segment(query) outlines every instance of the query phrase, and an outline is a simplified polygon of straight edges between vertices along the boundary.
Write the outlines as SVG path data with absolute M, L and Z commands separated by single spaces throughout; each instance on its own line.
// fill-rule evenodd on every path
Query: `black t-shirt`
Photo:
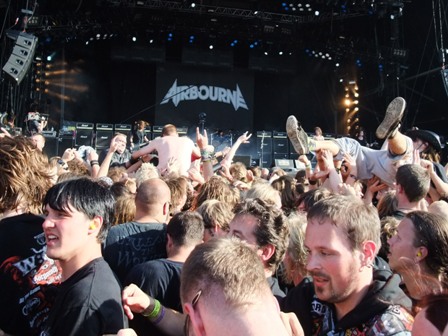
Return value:
M 38 335 L 44 322 L 48 316 L 48 312 L 54 300 L 54 288 L 60 281 L 60 271 L 52 260 L 46 257 L 45 253 L 46 249 L 45 237 L 42 229 L 43 217 L 31 214 L 24 214 L 2 219 L 0 223 L 0 329 L 9 334 L 20 335 Z
M 132 268 L 125 280 L 125 286 L 133 283 L 139 286 L 144 292 L 160 301 L 166 307 L 182 312 L 182 307 L 180 297 L 180 277 L 183 263 L 169 260 L 167 259 L 158 259 L 142 263 Z
M 106 334 L 116 334 L 120 329 L 128 327 L 128 322 L 123 310 L 121 299 L 121 288 L 114 274 L 102 257 L 95 259 L 80 269 L 60 285 L 58 289 L 57 299 L 51 311 L 43 332 L 42 331 L 41 336 L 57 335 L 72 336 L 86 336 L 90 335 L 94 336 Z
M 143 263 L 132 268 L 125 281 L 125 286 L 133 283 L 142 289 L 145 293 L 158 300 L 166 307 L 182 312 L 182 307 L 180 297 L 180 279 L 183 263 L 173 261 L 166 259 L 158 259 Z M 136 315 L 134 319 L 130 321 L 130 327 L 134 329 L 138 335 L 164 335 L 144 317 L 140 315 Z
M 144 143 L 145 141 L 145 137 L 146 135 L 144 130 L 134 130 L 132 138 L 134 145 L 140 145 Z
M 117 276 L 122 285 L 128 273 L 134 266 L 150 260 L 158 259 L 166 257 L 166 225 L 158 223 L 143 223 L 131 222 L 112 227 L 109 231 L 107 238 L 103 247 L 103 256 Z

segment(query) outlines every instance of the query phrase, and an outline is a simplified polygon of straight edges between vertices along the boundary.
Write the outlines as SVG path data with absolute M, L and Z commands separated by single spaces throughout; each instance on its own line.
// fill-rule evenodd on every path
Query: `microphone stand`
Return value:
M 261 168 L 265 168 L 263 167 L 264 151 L 264 143 L 265 133 L 263 130 L 262 135 L 261 143 L 260 147 L 261 151 L 260 166 Z

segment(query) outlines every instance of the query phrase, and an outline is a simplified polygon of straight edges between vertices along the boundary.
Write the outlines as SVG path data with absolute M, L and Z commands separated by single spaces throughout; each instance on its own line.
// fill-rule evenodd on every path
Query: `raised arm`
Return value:
M 229 168 L 230 166 L 239 146 L 244 143 L 248 143 L 250 141 L 248 141 L 252 135 L 253 134 L 248 134 L 247 130 L 246 132 L 241 135 L 235 142 L 231 148 L 229 152 L 221 162 L 221 166 L 225 165 Z
M 116 140 L 119 136 L 115 136 L 111 141 L 110 146 L 106 155 L 103 161 L 100 166 L 100 168 L 98 172 L 97 177 L 102 177 L 107 176 L 110 165 L 114 152 L 116 151 L 119 144 Z
M 213 147 L 208 145 L 208 139 L 207 132 L 204 128 L 203 134 L 200 134 L 199 127 L 196 127 L 196 142 L 198 146 L 200 153 L 201 161 L 203 165 L 203 176 L 205 181 L 208 181 L 214 174 L 212 161 L 213 151 L 214 151 Z

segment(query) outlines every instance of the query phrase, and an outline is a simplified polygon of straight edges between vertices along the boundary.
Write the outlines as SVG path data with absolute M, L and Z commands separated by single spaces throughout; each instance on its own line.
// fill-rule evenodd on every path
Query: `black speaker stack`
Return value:
M 104 149 L 109 147 L 110 146 L 110 142 L 113 137 L 114 133 L 114 128 L 113 124 L 96 123 L 95 148 L 98 149 Z
M 94 125 L 93 123 L 82 123 L 78 122 L 77 124 L 76 122 L 76 131 L 75 144 L 77 147 L 84 146 L 92 146 L 93 133 Z

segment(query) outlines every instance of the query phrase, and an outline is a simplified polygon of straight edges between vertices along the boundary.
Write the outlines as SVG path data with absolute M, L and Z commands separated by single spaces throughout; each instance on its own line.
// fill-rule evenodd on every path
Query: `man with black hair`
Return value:
M 421 202 L 425 202 L 425 198 L 430 188 L 430 175 L 428 171 L 420 165 L 414 164 L 406 164 L 398 168 L 396 175 L 396 189 L 397 209 L 392 215 L 397 219 L 401 221 L 408 212 L 419 210 L 423 208 Z
M 127 276 L 125 282 L 125 286 L 133 283 L 150 296 L 158 300 L 166 307 L 182 312 L 182 306 L 180 296 L 180 283 L 181 271 L 184 263 L 187 258 L 196 245 L 202 243 L 204 228 L 204 223 L 200 214 L 195 212 L 181 212 L 174 215 L 167 225 L 167 241 L 166 246 L 167 258 L 153 260 L 145 262 L 134 267 Z M 136 330 L 137 334 L 159 335 L 160 333 L 147 318 L 139 315 L 130 322 L 130 326 Z
M 62 271 L 62 282 L 42 335 L 93 335 L 114 334 L 128 325 L 121 303 L 121 289 L 118 281 L 109 266 L 101 256 L 101 243 L 105 238 L 110 227 L 113 214 L 114 198 L 110 190 L 98 183 L 88 178 L 80 178 L 63 182 L 51 187 L 45 197 L 43 204 L 44 212 L 46 216 L 43 226 L 47 247 L 47 255 L 58 261 Z

